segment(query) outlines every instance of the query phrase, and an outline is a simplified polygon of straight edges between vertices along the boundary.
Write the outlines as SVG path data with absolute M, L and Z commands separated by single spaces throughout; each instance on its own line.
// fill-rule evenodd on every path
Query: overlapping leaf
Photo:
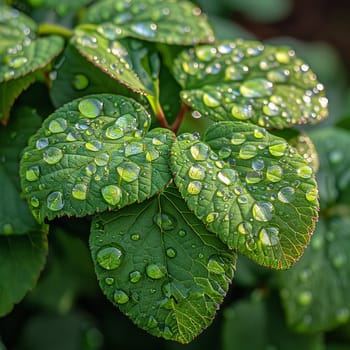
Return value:
M 129 36 L 144 40 L 169 44 L 186 45 L 193 45 L 197 43 L 210 42 L 214 40 L 214 33 L 206 17 L 197 6 L 188 1 L 180 0 L 135 0 L 131 1 L 125 0 L 120 1 L 114 0 L 106 0 L 99 2 L 89 9 L 84 19 L 84 23 L 95 23 L 99 24 L 103 23 L 100 27 L 102 32 L 104 32 L 108 35 L 112 34 L 119 37 Z
M 0 316 L 5 315 L 11 311 L 14 305 L 20 301 L 30 289 L 34 287 L 45 262 L 47 251 L 47 227 L 43 227 L 42 229 L 25 235 L 8 237 L 0 236 Z
M 181 97 L 184 102 L 193 108 L 217 121 L 234 119 L 248 121 L 269 128 L 282 128 L 297 124 L 314 123 L 319 122 L 327 116 L 327 99 L 325 95 L 323 85 L 318 82 L 316 77 L 307 64 L 296 57 L 294 51 L 284 47 L 274 47 L 254 41 L 235 40 L 237 41 L 220 41 L 213 45 L 204 45 L 184 51 L 175 61 L 174 74 L 183 89 Z
M 317 198 L 317 189 L 311 168 L 296 151 L 284 139 L 271 135 L 264 129 L 250 124 L 239 122 L 220 122 L 213 125 L 208 129 L 203 141 L 199 140 L 198 135 L 186 134 L 180 135 L 172 146 L 171 157 L 171 168 L 175 175 L 175 182 L 188 206 L 207 226 L 209 230 L 216 233 L 223 242 L 262 265 L 278 268 L 288 268 L 300 257 L 309 241 L 317 218 L 318 203 Z
M 306 251 L 300 262 L 288 271 L 279 274 L 280 290 L 289 325 L 298 331 L 309 332 L 314 332 L 328 330 L 349 321 L 350 317 L 350 271 L 349 267 L 350 255 L 350 219 L 346 217 L 334 217 L 326 222 L 323 218 L 318 224 L 310 246 Z
M 71 13 L 80 9 L 91 2 L 91 0 L 61 0 L 58 2 L 55 0 L 39 0 L 41 1 L 33 0 L 29 0 L 29 3 L 35 8 L 49 8 L 53 9 L 59 14 L 62 16 L 66 15 L 69 13 Z
M 213 235 L 206 230 L 204 226 L 194 215 L 189 212 L 181 196 L 175 189 L 169 188 L 159 196 L 146 202 L 115 212 L 105 213 L 95 218 L 92 224 L 90 243 L 97 276 L 101 287 L 106 296 L 139 326 L 154 335 L 184 343 L 188 343 L 212 322 L 215 314 L 227 291 L 234 272 L 236 255 L 231 252 Z
M 147 133 L 150 123 L 150 116 L 141 105 L 131 99 L 122 96 L 102 94 L 103 95 L 91 95 L 84 98 L 75 100 L 59 109 L 44 121 L 41 129 L 31 138 L 22 158 L 20 168 L 23 193 L 29 204 L 33 213 L 40 223 L 46 217 L 51 219 L 57 216 L 68 215 L 82 216 L 113 208 L 119 208 L 135 202 L 141 202 L 163 189 L 171 179 L 168 166 L 169 148 L 174 136 L 171 131 L 164 129 L 154 129 Z
M 20 182 L 18 173 L 20 154 L 27 143 L 29 138 L 37 129 L 41 123 L 40 117 L 32 110 L 26 107 L 22 107 L 13 112 L 13 117 L 9 124 L 5 127 L 0 127 L 0 158 L 2 161 L 0 164 L 0 176 L 2 184 L 0 188 L 0 234 L 25 234 L 35 230 L 39 230 L 39 225 L 36 223 L 29 210 L 27 204 L 20 196 Z

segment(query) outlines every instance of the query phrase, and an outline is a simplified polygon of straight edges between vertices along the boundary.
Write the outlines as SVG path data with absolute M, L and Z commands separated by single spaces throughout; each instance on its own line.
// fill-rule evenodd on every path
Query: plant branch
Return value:
M 189 106 L 182 104 L 179 112 L 176 117 L 175 121 L 173 123 L 170 127 L 170 128 L 174 133 L 178 133 L 177 132 L 183 120 L 185 115 L 189 110 Z
M 74 34 L 73 31 L 63 26 L 57 24 L 47 23 L 41 23 L 38 27 L 38 34 L 41 35 L 45 35 L 54 34 L 59 35 L 67 39 L 71 38 Z

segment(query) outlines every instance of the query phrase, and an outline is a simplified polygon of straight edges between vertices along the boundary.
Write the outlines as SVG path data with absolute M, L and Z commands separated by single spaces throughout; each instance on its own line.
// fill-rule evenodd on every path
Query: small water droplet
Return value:
M 284 141 L 275 141 L 268 148 L 271 155 L 276 157 L 280 157 L 284 155 L 288 147 L 288 144 Z
M 87 88 L 89 84 L 89 80 L 88 80 L 87 76 L 86 76 L 82 74 L 77 74 L 75 75 L 74 75 L 72 83 L 73 87 L 77 90 L 83 90 Z
M 175 249 L 170 247 L 168 249 L 167 247 L 166 253 L 169 258 L 173 258 L 176 257 L 177 254 Z
M 207 268 L 209 272 L 221 275 L 224 275 L 225 273 L 225 265 L 221 258 L 217 256 L 211 256 L 208 261 L 207 266 Z
M 128 157 L 130 156 L 139 154 L 143 152 L 144 150 L 144 144 L 143 144 L 139 142 L 131 142 L 127 144 L 125 148 L 125 156 Z
M 123 253 L 121 249 L 121 248 L 114 246 L 105 246 L 107 247 L 103 247 L 97 252 L 96 256 L 96 260 L 97 262 L 103 269 L 108 270 L 114 270 L 118 268 L 121 264 L 123 259 Z
M 240 222 L 242 223 L 238 224 L 237 229 L 238 232 L 243 235 L 247 235 L 252 233 L 252 225 L 248 222 Z
M 259 233 L 259 238 L 262 244 L 263 244 L 267 246 L 273 246 L 279 243 L 279 231 L 277 228 L 273 227 L 265 227 L 267 228 L 262 228 Z
M 110 277 L 106 277 L 105 280 L 104 280 L 107 285 L 110 286 L 114 284 L 114 278 Z
M 273 215 L 274 209 L 273 205 L 269 202 L 255 202 L 252 208 L 252 213 L 255 220 L 263 222 L 266 222 L 271 220 Z
M 97 117 L 101 112 L 103 108 L 103 102 L 95 98 L 88 98 L 81 100 L 78 105 L 78 108 L 81 113 L 84 117 L 90 118 L 92 119 Z
M 233 117 L 239 120 L 247 120 L 253 117 L 254 115 L 254 111 L 251 105 L 233 105 L 232 110 L 231 108 L 231 113 Z
M 262 78 L 257 78 L 255 79 L 247 80 L 240 85 L 240 92 L 244 97 L 249 98 L 258 98 L 266 96 L 270 96 L 273 92 L 273 84 L 267 80 Z
M 96 140 L 92 140 L 92 141 L 85 143 L 85 147 L 88 151 L 89 150 L 93 152 L 96 152 L 100 150 L 101 150 L 102 146 L 102 143 L 100 141 Z
M 33 196 L 32 196 L 30 200 L 30 203 L 32 207 L 37 208 L 39 207 L 40 203 L 39 199 L 37 197 Z
M 83 183 L 77 183 L 72 189 L 72 196 L 76 199 L 80 200 L 84 200 L 86 199 L 87 191 L 87 185 Z
M 36 148 L 39 150 L 46 148 L 49 144 L 49 142 L 48 138 L 41 138 L 36 141 Z
M 96 171 L 96 167 L 95 164 L 91 163 L 92 164 L 88 164 L 85 168 L 85 171 L 86 175 L 90 176 L 94 175 Z
M 151 162 L 159 158 L 160 154 L 157 150 L 153 149 L 149 149 L 146 153 L 145 157 L 148 162 Z
M 209 223 L 213 222 L 219 217 L 219 213 L 217 212 L 212 212 L 208 214 L 205 219 L 206 222 Z
M 63 194 L 61 192 L 57 191 L 50 193 L 47 197 L 47 208 L 53 211 L 57 211 L 61 210 L 64 206 Z
M 26 57 L 22 56 L 18 57 L 13 57 L 8 63 L 8 65 L 12 68 L 13 68 L 17 69 L 21 67 L 28 62 L 28 59 Z
M 123 131 L 120 127 L 113 125 L 107 128 L 105 132 L 105 136 L 109 139 L 110 139 L 114 140 L 119 139 L 124 136 L 124 132 Z
M 98 46 L 97 40 L 96 37 L 89 35 L 84 35 L 86 34 L 77 37 L 77 39 L 78 44 L 79 44 L 86 47 L 93 48 L 97 48 Z
M 108 164 L 109 158 L 110 158 L 108 153 L 98 153 L 94 159 L 94 162 L 99 166 L 104 166 Z
M 166 270 L 165 266 L 157 264 L 148 264 L 146 267 L 146 273 L 149 278 L 154 279 L 159 279 L 163 278 L 166 274 Z
M 300 293 L 299 294 L 297 297 L 297 301 L 300 305 L 305 306 L 309 305 L 312 301 L 313 297 L 311 292 L 309 291 L 304 291 Z
M 155 23 L 149 22 L 138 22 L 136 23 L 131 25 L 131 30 L 135 33 L 147 38 L 153 38 L 157 36 L 157 26 Z
M 295 194 L 295 190 L 293 187 L 288 186 L 288 187 L 282 187 L 278 193 L 278 200 L 284 203 L 291 203 L 294 199 Z
M 187 191 L 189 194 L 196 195 L 200 193 L 202 189 L 202 183 L 199 181 L 190 181 L 187 187 Z
M 126 304 L 129 300 L 129 296 L 122 290 L 116 290 L 114 293 L 113 298 L 116 303 L 122 305 L 122 304 Z
M 162 231 L 169 231 L 173 230 L 176 226 L 176 220 L 171 215 L 164 213 L 159 213 L 155 215 L 154 214 L 153 221 Z
M 67 121 L 63 118 L 57 118 L 55 119 L 50 121 L 48 128 L 52 133 L 60 133 L 65 131 L 67 127 Z
M 231 144 L 236 145 L 240 145 L 246 141 L 246 137 L 245 134 L 241 133 L 237 132 L 239 133 L 233 133 L 232 136 L 231 140 Z
M 136 181 L 138 177 L 140 172 L 140 167 L 136 164 L 132 162 L 124 162 L 117 167 L 117 171 L 121 179 L 127 182 L 131 182 Z
M 101 191 L 102 196 L 107 203 L 113 205 L 113 206 L 119 203 L 122 197 L 122 192 L 120 188 L 118 186 L 114 185 L 109 185 L 102 188 Z
M 312 168 L 308 166 L 303 166 L 297 169 L 297 173 L 298 177 L 302 178 L 307 179 L 311 178 L 313 174 Z
M 206 160 L 209 156 L 210 151 L 209 147 L 205 144 L 201 142 L 199 142 L 192 146 L 191 145 L 190 151 L 192 156 L 194 160 Z
M 250 159 L 256 156 L 257 154 L 257 148 L 255 145 L 251 144 L 245 144 L 240 148 L 239 157 L 242 159 Z
M 224 159 L 228 158 L 231 154 L 231 149 L 228 147 L 223 147 L 219 150 L 218 154 L 220 158 Z
M 262 159 L 254 159 L 252 162 L 252 167 L 255 171 L 259 171 L 263 169 L 265 165 L 264 160 Z
M 258 183 L 262 181 L 263 177 L 262 173 L 259 171 L 248 171 L 246 174 L 245 179 L 248 185 L 249 184 L 254 184 Z
M 213 96 L 209 94 L 205 93 L 204 92 L 202 99 L 203 99 L 203 103 L 208 107 L 214 108 L 220 106 L 218 105 L 222 105 L 221 104 L 220 100 L 219 100 Z
M 142 276 L 141 272 L 137 270 L 130 272 L 129 275 L 129 279 L 131 283 L 135 283 L 139 282 Z
M 63 153 L 60 148 L 54 147 L 48 147 L 43 153 L 43 160 L 47 163 L 51 165 L 58 163 L 62 158 L 63 157 Z
M 206 173 L 205 168 L 200 165 L 196 164 L 191 166 L 188 172 L 188 174 L 191 179 L 198 180 L 204 180 Z
M 39 166 L 32 166 L 26 170 L 25 176 L 26 180 L 31 182 L 34 181 L 38 180 L 40 175 L 40 171 Z
M 181 230 L 178 231 L 178 235 L 181 237 L 185 237 L 186 235 L 186 231 L 181 229 Z
M 266 173 L 266 178 L 270 181 L 275 183 L 281 181 L 283 177 L 283 171 L 281 167 L 277 165 L 272 165 L 268 167 Z

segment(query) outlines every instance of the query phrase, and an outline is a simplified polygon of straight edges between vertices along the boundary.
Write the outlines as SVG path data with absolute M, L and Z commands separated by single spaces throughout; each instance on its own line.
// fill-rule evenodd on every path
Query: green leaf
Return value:
M 72 43 L 82 55 L 105 73 L 134 91 L 140 93 L 147 94 L 151 93 L 139 78 L 131 64 L 129 54 L 127 49 L 122 43 L 112 36 L 109 37 L 101 33 L 98 26 L 90 25 L 91 26 L 81 25 L 75 29 L 75 35 L 72 39 Z
M 106 0 L 99 2 L 89 9 L 84 19 L 84 23 L 92 23 L 101 24 L 100 29 L 106 36 L 124 37 L 129 36 L 144 40 L 169 44 L 184 45 L 192 45 L 205 42 L 212 42 L 214 39 L 214 33 L 206 17 L 197 6 L 188 1 L 178 0 L 135 0 L 131 2 L 127 0 L 120 1 L 112 0 Z
M 0 164 L 0 176 L 2 183 L 0 190 L 0 234 L 25 234 L 31 231 L 39 229 L 38 225 L 32 216 L 25 201 L 20 196 L 20 183 L 18 174 L 20 154 L 22 150 L 27 143 L 29 138 L 37 129 L 41 125 L 41 120 L 34 110 L 24 107 L 14 110 L 13 117 L 7 127 L 0 127 L 0 159 L 2 160 Z
M 303 159 L 284 139 L 271 135 L 264 129 L 253 125 L 240 122 L 219 122 L 209 127 L 202 142 L 197 135 L 187 134 L 180 135 L 174 143 L 171 152 L 171 168 L 175 176 L 175 182 L 188 206 L 203 223 L 232 249 L 236 249 L 259 264 L 275 268 L 288 268 L 301 256 L 314 228 L 318 210 L 317 189 L 312 170 Z
M 212 322 L 214 316 L 227 291 L 234 272 L 236 256 L 225 247 L 220 241 L 207 231 L 204 226 L 188 209 L 176 190 L 168 189 L 156 198 L 122 210 L 103 214 L 93 220 L 90 241 L 93 259 L 100 285 L 106 296 L 139 326 L 154 335 L 184 343 L 188 343 Z
M 345 130 L 337 128 L 329 127 L 313 131 L 309 134 L 316 147 L 319 154 L 320 162 L 320 168 L 317 177 L 320 187 L 319 189 L 320 193 L 321 207 L 327 208 L 333 204 L 339 203 L 339 198 L 346 190 L 350 188 L 350 159 L 348 155 L 348 151 L 350 147 L 350 133 Z M 346 202 L 349 198 L 343 197 Z
M 47 227 L 42 230 L 30 233 L 26 235 L 6 237 L 0 236 L 0 316 L 5 315 L 11 311 L 16 303 L 20 301 L 30 289 L 34 287 L 45 262 L 47 251 Z
M 310 245 L 299 263 L 289 270 L 279 274 L 280 293 L 287 317 L 288 324 L 298 331 L 309 332 L 326 331 L 349 321 L 350 317 L 350 271 L 348 262 L 350 261 L 350 246 L 349 231 L 350 219 L 345 217 L 337 217 L 327 221 L 321 220 L 318 224 Z
M 32 7 L 37 8 L 50 8 L 56 11 L 60 16 L 64 16 L 73 12 L 75 12 L 79 10 L 83 7 L 91 2 L 91 0 L 62 0 L 58 2 L 55 0 L 27 0 Z
M 325 97 L 323 85 L 318 82 L 315 75 L 305 63 L 296 57 L 294 52 L 286 47 L 274 47 L 255 41 L 235 40 L 237 41 L 220 41 L 213 45 L 203 45 L 185 51 L 179 55 L 174 64 L 174 74 L 183 89 L 181 97 L 184 102 L 201 113 L 217 121 L 237 119 L 247 121 L 269 128 L 282 128 L 297 124 L 314 123 L 319 122 L 327 116 L 327 98 Z
M 237 349 L 242 350 L 265 349 L 274 349 L 293 350 L 297 349 L 310 350 L 324 350 L 323 343 L 322 334 L 307 335 L 303 335 L 295 333 L 288 329 L 285 323 L 282 311 L 277 303 L 272 300 L 263 300 L 260 295 L 254 295 L 248 300 L 243 300 L 236 303 L 224 310 L 223 341 L 223 350 L 228 350 Z
M 20 168 L 23 193 L 31 208 L 33 214 L 40 223 L 46 218 L 52 219 L 58 216 L 67 215 L 83 216 L 114 208 L 120 208 L 135 202 L 141 202 L 163 189 L 171 179 L 168 162 L 170 144 L 175 135 L 167 129 L 154 129 L 148 132 L 151 117 L 142 106 L 133 100 L 122 96 L 102 94 L 89 96 L 75 100 L 59 109 L 46 119 L 36 134 L 31 138 L 22 158 Z
M 85 96 L 90 94 L 107 93 L 113 93 L 122 95 L 136 99 L 140 99 L 141 95 L 135 94 L 129 89 L 119 83 L 108 75 L 102 72 L 102 71 L 79 54 L 73 45 L 68 44 L 63 54 L 63 59 L 59 63 L 56 71 L 57 75 L 53 81 L 50 91 L 51 98 L 55 107 L 59 107 L 73 99 Z

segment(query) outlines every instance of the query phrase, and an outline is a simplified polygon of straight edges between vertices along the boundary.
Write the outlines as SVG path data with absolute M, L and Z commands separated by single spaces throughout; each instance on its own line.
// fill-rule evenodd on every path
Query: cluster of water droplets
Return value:
M 184 52 L 176 62 L 176 73 L 180 82 L 186 90 L 182 92 L 182 98 L 190 105 L 199 110 L 199 115 L 208 115 L 208 109 L 213 110 L 216 120 L 228 119 L 222 115 L 228 114 L 239 120 L 248 120 L 265 127 L 282 127 L 288 125 L 319 121 L 327 116 L 327 100 L 324 96 L 324 86 L 317 82 L 315 74 L 300 60 L 295 57 L 294 51 L 283 48 L 275 48 L 256 42 L 238 40 L 234 42 L 221 42 L 215 46 L 211 45 L 200 46 Z M 199 91 L 194 88 L 200 84 L 202 86 L 204 82 L 208 82 Z M 256 64 L 259 57 L 259 65 Z

